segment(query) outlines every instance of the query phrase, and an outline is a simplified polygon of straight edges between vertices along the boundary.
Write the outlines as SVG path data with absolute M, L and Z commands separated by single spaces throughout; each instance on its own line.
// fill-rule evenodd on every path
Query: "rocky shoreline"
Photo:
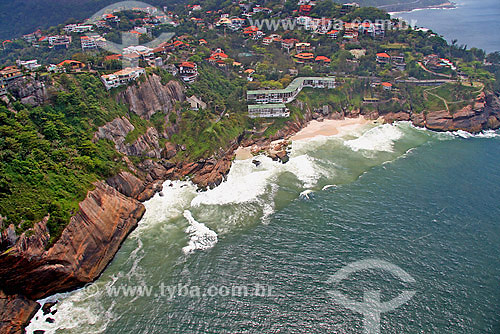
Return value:
M 123 131 L 131 128 L 129 122 L 123 119 L 115 120 L 96 132 L 96 138 L 101 136 L 115 141 L 117 148 L 125 154 L 138 151 L 147 152 L 150 158 L 136 165 L 123 156 L 132 172 L 122 172 L 106 180 L 95 183 L 95 187 L 80 204 L 80 210 L 71 220 L 56 243 L 49 246 L 49 236 L 46 224 L 48 216 L 31 229 L 17 236 L 13 225 L 0 234 L 0 333 L 20 333 L 40 306 L 35 300 L 57 293 L 81 287 L 99 277 L 128 235 L 137 225 L 145 210 L 142 203 L 161 191 L 164 180 L 189 179 L 201 189 L 213 188 L 224 181 L 231 167 L 237 147 L 252 147 L 252 154 L 264 152 L 276 160 L 286 163 L 288 139 L 306 126 L 310 120 L 354 118 L 362 115 L 368 119 L 382 119 L 389 123 L 396 121 L 410 121 L 415 125 L 437 131 L 451 131 L 462 130 L 472 132 L 479 132 L 486 129 L 496 129 L 500 127 L 500 101 L 495 95 L 481 93 L 474 103 L 453 114 L 445 110 L 419 114 L 403 111 L 396 113 L 372 112 L 366 115 L 358 110 L 335 112 L 327 106 L 314 111 L 297 100 L 297 106 L 306 111 L 302 119 L 288 122 L 285 127 L 269 138 L 262 137 L 262 133 L 248 133 L 231 143 L 227 149 L 218 153 L 212 158 L 196 161 L 175 163 L 170 160 L 183 148 L 168 142 L 162 148 L 158 144 L 158 134 L 147 132 L 131 145 L 125 145 Z M 164 102 L 184 99 L 178 86 L 170 85 L 163 98 Z M 148 116 L 148 107 L 136 105 L 138 112 Z M 120 98 L 133 99 L 133 95 L 125 95 Z M 155 101 L 154 109 L 159 106 Z

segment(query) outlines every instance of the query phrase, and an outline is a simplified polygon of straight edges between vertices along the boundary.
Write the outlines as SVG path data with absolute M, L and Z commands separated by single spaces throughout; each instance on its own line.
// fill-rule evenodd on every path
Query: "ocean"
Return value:
M 458 45 L 467 45 L 469 48 L 474 47 L 483 49 L 488 52 L 500 51 L 500 1 L 496 0 L 456 0 L 457 8 L 449 9 L 420 9 L 409 12 L 393 13 L 393 16 L 402 18 L 411 23 L 414 22 L 417 26 L 428 28 L 441 35 L 450 42 L 454 39 L 458 40 Z
M 127 239 L 112 262 L 97 281 L 84 288 L 48 298 L 59 300 L 55 314 L 37 314 L 27 331 L 44 330 L 48 333 L 359 333 L 376 322 L 380 327 L 380 333 L 500 333 L 500 132 L 489 131 L 476 135 L 464 133 L 436 133 L 403 122 L 394 124 L 368 124 L 336 136 L 293 142 L 288 163 L 282 164 L 258 155 L 259 167 L 250 160 L 235 161 L 225 183 L 212 190 L 200 192 L 188 181 L 165 182 L 163 192 L 145 203 L 147 210 L 137 229 Z M 399 303 L 397 299 L 409 291 L 411 296 Z

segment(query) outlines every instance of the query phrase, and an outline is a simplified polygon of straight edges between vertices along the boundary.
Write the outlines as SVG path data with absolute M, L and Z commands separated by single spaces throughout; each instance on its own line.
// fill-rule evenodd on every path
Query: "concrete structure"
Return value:
M 31 60 L 25 61 L 17 60 L 16 63 L 18 66 L 23 68 L 23 67 L 30 71 L 32 71 L 37 69 L 42 65 L 38 64 L 38 60 Z
M 81 44 L 82 50 L 94 50 L 98 48 L 96 41 L 92 38 L 87 36 L 81 36 Z
M 248 105 L 248 114 L 250 118 L 269 117 L 289 117 L 290 113 L 287 107 L 283 104 L 268 104 L 264 105 Z
M 207 104 L 200 99 L 194 95 L 185 99 L 190 104 L 191 110 L 195 110 L 204 109 L 207 107 Z
M 101 76 L 101 79 L 105 86 L 107 90 L 121 86 L 127 84 L 131 81 L 135 80 L 143 74 L 145 74 L 145 70 L 139 67 L 133 68 L 129 67 L 111 74 Z
M 3 78 L 0 78 L 0 96 L 6 95 L 7 93 L 7 89 L 6 84 Z
M 23 75 L 20 69 L 19 69 L 15 66 L 8 66 L 1 70 L 0 71 L 0 79 L 3 79 L 5 83 L 7 85 L 16 79 L 22 77 Z
M 94 30 L 92 25 L 71 24 L 64 27 L 64 31 L 67 33 L 81 33 Z
M 58 35 L 54 36 L 49 36 L 48 39 L 49 45 L 56 49 L 59 49 L 68 48 L 72 40 L 71 36 L 61 35 Z
M 335 77 L 302 77 L 296 78 L 284 89 L 268 90 L 251 90 L 247 91 L 247 101 L 253 101 L 260 104 L 273 103 L 289 103 L 295 99 L 302 89 L 306 87 L 319 88 L 326 88 L 331 89 L 335 88 Z
M 198 73 L 197 68 L 197 64 L 192 62 L 182 62 L 179 66 L 179 72 L 178 70 L 179 75 L 185 83 L 190 83 L 197 79 Z

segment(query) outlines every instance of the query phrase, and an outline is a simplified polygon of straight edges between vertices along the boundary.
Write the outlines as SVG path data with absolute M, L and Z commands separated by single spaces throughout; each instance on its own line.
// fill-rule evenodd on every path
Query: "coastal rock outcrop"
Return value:
M 121 193 L 128 197 L 136 198 L 144 191 L 145 187 L 144 182 L 129 172 L 121 172 L 113 177 L 107 179 L 106 181 L 109 185 L 117 190 Z
M 387 113 L 382 115 L 385 121 L 391 123 L 395 121 L 405 121 L 410 120 L 414 125 L 424 127 L 436 131 L 454 131 L 461 130 L 471 132 L 478 132 L 489 129 L 496 129 L 500 127 L 500 101 L 496 96 L 482 92 L 477 97 L 474 101 L 462 108 L 454 112 L 446 110 L 430 111 L 422 113 L 411 113 L 408 111 L 404 111 L 393 113 Z
M 49 242 L 50 237 L 47 226 L 48 217 L 38 223 L 31 229 L 23 233 L 12 247 L 0 254 L 0 286 L 7 294 L 21 294 L 31 299 L 38 299 L 59 292 L 76 288 L 94 280 L 101 273 L 112 258 L 127 235 L 131 232 L 145 212 L 144 206 L 137 200 L 127 197 L 110 186 L 103 182 L 98 182 L 95 189 L 89 192 L 86 197 L 79 205 L 80 209 L 78 213 L 72 217 L 68 225 L 63 231 L 59 239 L 50 247 Z
M 130 86 L 118 96 L 119 101 L 126 103 L 129 107 L 129 110 L 143 118 L 148 119 L 154 114 L 159 111 L 166 113 L 168 113 L 173 110 L 176 102 L 182 102 L 186 99 L 183 86 L 178 82 L 173 80 L 164 85 L 161 82 L 161 78 L 155 74 L 147 75 L 145 82 L 141 82 L 140 84 Z
M 23 296 L 18 294 L 12 295 L 7 295 L 0 289 L 0 333 L 5 334 L 11 334 L 22 333 L 24 326 L 34 315 L 38 310 L 40 306 L 38 303 Z

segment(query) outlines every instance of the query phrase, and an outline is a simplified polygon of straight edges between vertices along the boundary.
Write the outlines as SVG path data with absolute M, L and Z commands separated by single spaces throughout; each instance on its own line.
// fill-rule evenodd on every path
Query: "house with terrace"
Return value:
M 130 82 L 135 80 L 145 73 L 145 69 L 138 67 L 134 68 L 126 68 L 111 74 L 101 76 L 101 79 L 105 86 L 107 90 L 128 84 Z
M 282 104 L 268 104 L 248 105 L 248 116 L 251 118 L 259 118 L 280 117 L 289 117 L 290 115 L 289 109 L 285 106 L 287 105 L 280 103 Z

